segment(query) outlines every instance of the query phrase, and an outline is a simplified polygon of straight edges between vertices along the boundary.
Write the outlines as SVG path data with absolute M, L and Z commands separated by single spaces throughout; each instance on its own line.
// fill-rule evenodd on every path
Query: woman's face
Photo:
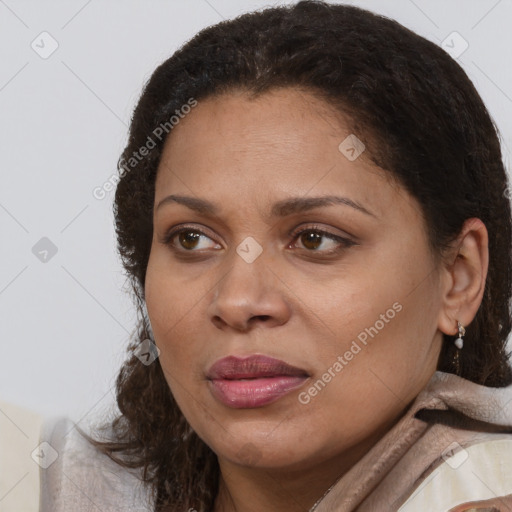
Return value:
M 270 468 L 303 469 L 338 459 L 349 466 L 391 427 L 435 371 L 443 337 L 438 327 L 442 292 L 439 274 L 428 247 L 426 230 L 417 201 L 359 153 L 341 116 L 333 113 L 329 105 L 305 92 L 289 88 L 272 91 L 252 101 L 241 92 L 202 101 L 174 128 L 166 143 L 156 181 L 154 231 L 145 287 L 148 312 L 166 379 L 181 410 L 195 431 L 217 454 L 221 463 Z

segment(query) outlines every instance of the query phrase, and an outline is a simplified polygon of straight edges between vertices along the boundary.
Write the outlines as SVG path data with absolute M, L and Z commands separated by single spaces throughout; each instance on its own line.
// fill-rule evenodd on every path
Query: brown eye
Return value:
M 317 228 L 312 227 L 310 228 L 304 229 L 295 234 L 295 239 L 299 241 L 303 248 L 309 252 L 315 252 L 323 254 L 332 254 L 340 252 L 356 244 L 356 243 L 351 240 Z
M 170 231 L 164 238 L 162 242 L 166 245 L 168 245 L 174 250 L 180 252 L 198 252 L 201 250 L 212 248 L 208 243 L 208 240 L 212 242 L 220 248 L 219 244 L 215 244 L 211 238 L 201 231 L 199 230 L 188 227 L 183 227 L 180 229 L 175 229 Z
M 310 231 L 306 231 L 300 235 L 300 239 L 302 243 L 307 249 L 316 250 L 321 245 L 322 239 L 324 235 L 319 233 Z
M 178 232 L 177 237 L 180 245 L 186 249 L 190 250 L 195 248 L 201 236 L 199 233 L 191 231 L 183 231 L 179 233 Z

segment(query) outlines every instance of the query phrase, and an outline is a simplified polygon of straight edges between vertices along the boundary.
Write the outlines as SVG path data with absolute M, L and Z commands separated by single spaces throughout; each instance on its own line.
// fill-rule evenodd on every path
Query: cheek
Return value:
M 165 265 L 165 259 L 152 250 L 148 264 L 145 285 L 145 296 L 148 313 L 156 343 L 161 352 L 160 361 L 165 371 L 170 369 L 180 352 L 184 352 L 189 345 L 185 343 L 172 343 L 172 340 L 180 340 L 179 332 L 187 311 L 190 307 L 191 298 L 189 293 L 183 293 L 183 286 L 175 272 L 170 272 Z
M 206 297 L 212 285 L 206 282 L 205 272 L 179 272 L 179 265 L 170 268 L 170 257 L 158 248 L 151 252 L 146 275 L 145 294 L 148 313 L 156 344 L 160 350 L 160 362 L 169 386 L 177 398 L 189 389 L 203 381 L 204 377 L 202 373 L 204 361 L 207 361 L 211 350 L 204 328 L 206 315 Z
M 416 259 L 409 258 L 391 266 L 374 267 L 363 280 L 354 281 L 351 286 L 357 293 L 344 292 L 343 299 L 349 299 L 345 305 L 340 302 L 337 313 L 335 308 L 330 308 L 333 323 L 330 330 L 339 334 L 317 350 L 314 356 L 324 364 L 316 378 L 329 383 L 324 388 L 321 381 L 317 387 L 321 389 L 319 393 L 310 388 L 312 395 L 319 395 L 314 406 L 320 415 L 336 414 L 335 410 L 328 414 L 329 404 L 338 403 L 341 410 L 352 411 L 357 418 L 356 423 L 364 424 L 401 409 L 423 385 L 435 369 L 434 363 L 437 347 L 433 344 L 437 323 L 438 302 L 436 281 L 432 273 L 424 275 L 428 264 L 422 265 L 421 254 Z
M 204 285 L 200 272 L 195 274 L 180 271 L 180 266 L 172 263 L 165 249 L 152 248 L 147 269 L 145 285 L 145 295 L 148 311 L 156 337 L 157 332 L 167 338 L 177 329 L 181 329 L 181 324 L 185 323 L 195 314 L 195 310 L 200 307 L 208 287 Z
M 381 305 L 361 302 L 358 308 L 352 310 L 354 314 L 353 322 L 346 331 L 349 335 L 341 337 L 329 347 L 315 352 L 314 357 L 322 363 L 318 365 L 319 371 L 298 398 L 303 408 L 303 414 L 329 432 L 336 425 L 333 435 L 340 443 L 356 443 L 379 428 L 383 423 L 390 421 L 406 407 L 423 386 L 433 368 L 426 368 L 427 349 L 423 350 L 420 346 L 428 347 L 431 341 L 426 334 L 418 332 L 414 326 L 422 322 L 422 312 L 407 301 L 392 301 L 398 295 L 391 289 L 389 296 L 383 298 Z M 340 318 L 340 333 L 342 327 Z

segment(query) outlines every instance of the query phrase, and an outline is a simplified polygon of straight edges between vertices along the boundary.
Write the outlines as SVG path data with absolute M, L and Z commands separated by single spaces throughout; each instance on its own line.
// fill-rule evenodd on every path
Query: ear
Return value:
M 442 272 L 442 307 L 439 314 L 438 323 L 439 329 L 446 334 L 451 335 L 457 334 L 457 320 L 465 327 L 473 320 L 481 303 L 484 291 L 488 268 L 488 233 L 484 224 L 479 218 L 472 218 L 466 220 L 459 236 L 456 241 Z

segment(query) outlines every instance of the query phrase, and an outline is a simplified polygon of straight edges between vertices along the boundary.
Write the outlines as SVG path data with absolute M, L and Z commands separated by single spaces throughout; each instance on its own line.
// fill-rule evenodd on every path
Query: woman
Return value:
M 135 110 L 128 144 L 119 162 L 120 179 L 114 200 L 118 246 L 135 292 L 140 319 L 137 335 L 116 383 L 120 416 L 87 441 L 67 420 L 46 427 L 43 437 L 60 452 L 60 459 L 43 474 L 42 510 L 262 511 L 266 510 L 319 511 L 464 510 L 474 507 L 512 511 L 512 375 L 505 344 L 511 329 L 511 218 L 507 181 L 496 130 L 480 97 L 461 67 L 437 46 L 391 20 L 352 6 L 305 1 L 249 14 L 203 30 L 154 71 Z

